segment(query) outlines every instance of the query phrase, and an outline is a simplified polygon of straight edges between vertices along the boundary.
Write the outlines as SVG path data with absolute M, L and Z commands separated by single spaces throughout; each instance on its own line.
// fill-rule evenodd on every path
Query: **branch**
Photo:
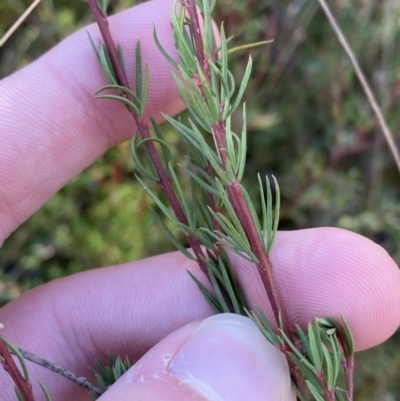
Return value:
M 97 387 L 90 383 L 86 378 L 77 376 L 73 373 L 64 368 L 61 367 L 53 363 L 30 352 L 20 348 L 18 348 L 19 353 L 20 352 L 24 359 L 32 362 L 36 364 L 52 371 L 83 387 L 88 390 L 100 396 L 103 392 Z
M 352 50 L 343 33 L 325 0 L 318 0 L 339 41 L 349 58 L 353 66 L 359 81 L 374 112 L 377 118 L 397 167 L 400 173 L 400 155 L 392 134 L 388 126 L 371 88 Z
M 101 11 L 96 0 L 87 0 L 96 21 L 98 25 L 113 67 L 115 71 L 119 84 L 124 87 L 130 89 L 124 70 L 119 60 L 116 48 L 111 35 L 106 14 Z M 171 180 L 166 171 L 160 159 L 153 142 L 147 140 L 146 146 L 159 178 L 157 182 L 167 198 L 178 220 L 184 225 L 188 225 L 188 221 L 184 212 L 175 194 Z M 207 267 L 204 261 L 205 255 L 197 239 L 188 235 L 188 241 L 196 257 L 198 263 L 202 271 L 207 275 Z M 147 124 L 132 111 L 130 112 L 133 117 L 142 139 L 147 139 L 151 137 Z

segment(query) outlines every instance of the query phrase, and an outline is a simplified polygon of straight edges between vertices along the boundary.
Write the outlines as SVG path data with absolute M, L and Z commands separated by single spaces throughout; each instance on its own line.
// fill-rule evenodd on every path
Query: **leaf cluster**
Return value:
M 293 367 L 303 375 L 310 395 L 317 401 L 335 400 L 340 401 L 350 400 L 352 396 L 352 369 L 354 354 L 354 341 L 348 324 L 343 317 L 341 323 L 332 318 L 322 319 L 318 318 L 308 324 L 306 332 L 297 324 L 294 342 L 281 328 L 277 334 L 261 310 L 258 309 L 257 313 L 253 312 L 249 313 L 250 317 L 268 340 L 284 352 L 290 359 Z M 300 389 L 296 383 L 292 382 L 296 394 L 301 401 L 307 401 L 306 396 Z M 344 368 L 346 389 L 340 388 L 338 384 L 340 378 L 339 374 Z
M 96 360 L 96 368 L 89 368 L 94 377 L 96 378 L 98 387 L 103 393 L 123 375 L 131 366 L 128 356 L 123 359 L 120 357 L 115 358 L 110 354 L 108 354 L 107 360 L 106 364 L 99 362 L 101 361 Z M 100 395 L 92 393 L 91 394 L 92 399 L 97 399 Z
M 204 33 L 200 38 L 197 17 L 187 18 L 187 3 L 180 4 L 180 8 L 172 14 L 172 23 L 175 44 L 179 57 L 178 63 L 165 52 L 154 29 L 154 38 L 159 49 L 169 62 L 178 91 L 190 114 L 187 122 L 164 115 L 186 146 L 186 158 L 179 166 L 191 183 L 189 197 L 184 193 L 170 150 L 157 123 L 152 120 L 155 137 L 144 136 L 142 131 L 133 138 L 132 155 L 140 175 L 166 188 L 171 184 L 184 217 L 176 213 L 177 207 L 172 205 L 172 211 L 158 195 L 138 176 L 138 180 L 159 209 L 151 212 L 162 229 L 177 247 L 188 257 L 206 267 L 205 271 L 214 291 L 209 291 L 198 278 L 191 275 L 210 304 L 216 312 L 232 312 L 252 316 L 266 337 L 283 351 L 297 371 L 303 375 L 310 394 L 317 400 L 343 400 L 341 392 L 335 387 L 342 361 L 352 357 L 347 349 L 340 345 L 336 332 L 341 326 L 325 319 L 323 330 L 320 321 L 309 325 L 307 334 L 298 326 L 296 336 L 285 331 L 282 322 L 280 333 L 276 334 L 264 317 L 262 323 L 247 307 L 246 301 L 238 285 L 225 248 L 256 264 L 262 263 L 257 243 L 261 243 L 261 252 L 267 255 L 271 250 L 277 227 L 279 212 L 279 190 L 275 177 L 274 182 L 276 196 L 274 212 L 270 179 L 266 180 L 266 198 L 263 184 L 259 175 L 259 187 L 263 220 L 259 222 L 255 208 L 246 190 L 240 183 L 243 176 L 246 154 L 246 107 L 242 108 L 242 127 L 240 136 L 233 131 L 231 121 L 232 115 L 240 104 L 251 73 L 252 59 L 249 60 L 234 100 L 235 87 L 233 77 L 228 68 L 228 47 L 223 25 L 221 25 L 221 43 L 217 48 L 211 24 L 211 13 L 216 1 L 203 0 L 196 2 L 204 14 Z M 140 122 L 143 117 L 142 88 L 147 92 L 149 83 L 148 76 L 142 83 L 140 46 L 137 46 L 136 57 L 137 74 L 140 78 L 136 83 L 136 93 L 122 86 L 117 82 L 110 59 L 103 55 L 108 49 L 102 47 L 97 53 L 99 61 L 111 83 L 100 91 L 111 89 L 118 91 L 119 95 L 105 95 L 125 104 Z M 165 217 L 185 235 L 201 244 L 206 250 L 206 254 L 192 253 L 185 249 L 164 223 L 161 214 Z M 150 143 L 159 145 L 160 160 L 151 153 Z M 143 145 L 147 169 L 139 158 L 138 148 Z M 305 390 L 295 381 L 300 399 L 305 400 Z M 351 336 L 345 331 L 345 342 L 351 343 Z M 166 171 L 167 183 L 162 175 L 161 171 Z M 241 216 L 241 211 L 250 217 Z

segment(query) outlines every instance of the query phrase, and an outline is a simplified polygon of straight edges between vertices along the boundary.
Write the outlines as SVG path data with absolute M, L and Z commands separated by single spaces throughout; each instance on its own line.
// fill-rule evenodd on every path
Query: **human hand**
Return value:
M 104 360 L 106 354 L 127 355 L 134 361 L 146 354 L 137 365 L 100 399 L 202 400 L 242 400 L 244 394 L 251 400 L 266 399 L 286 400 L 289 380 L 285 364 L 245 319 L 229 314 L 202 321 L 212 313 L 185 269 L 189 269 L 201 278 L 197 267 L 177 252 L 125 265 L 91 271 L 53 282 L 29 292 L 0 311 L 0 320 L 5 326 L 3 333 L 5 338 L 80 375 L 87 375 L 87 366 L 92 366 L 96 358 Z M 80 31 L 27 68 L 0 83 L 0 111 L 0 158 L 5 174 L 0 176 L 0 243 L 61 187 L 114 144 L 127 140 L 134 131 L 130 117 L 119 103 L 94 101 L 93 95 L 105 82 L 84 31 Z M 278 285 L 291 321 L 304 324 L 316 316 L 345 316 L 353 330 L 357 349 L 364 349 L 383 342 L 400 324 L 400 276 L 398 268 L 384 250 L 362 237 L 342 230 L 325 228 L 279 233 L 271 256 Z M 152 83 L 147 112 L 160 117 L 159 111 L 174 115 L 183 108 L 168 72 L 168 65 L 153 44 L 152 27 L 153 21 L 168 53 L 175 55 L 169 22 L 171 0 L 148 2 L 113 18 L 111 23 L 119 29 L 114 35 L 125 49 L 133 49 L 140 35 L 144 61 L 149 63 Z M 40 368 L 32 367 L 33 382 L 38 376 L 44 380 L 54 400 L 87 399 L 85 392 L 74 385 Z M 250 265 L 235 258 L 235 265 L 244 281 L 253 303 L 264 307 L 268 314 L 268 304 Z M 192 380 L 182 386 L 178 363 L 182 361 L 182 354 L 189 355 Z M 2 400 L 13 399 L 11 382 L 2 374 Z M 201 393 L 207 386 L 214 389 L 214 395 Z M 128 75 L 133 77 L 133 66 L 127 64 Z M 217 350 L 211 347 L 209 340 L 217 341 Z M 91 26 L 90 31 L 96 38 L 97 29 Z

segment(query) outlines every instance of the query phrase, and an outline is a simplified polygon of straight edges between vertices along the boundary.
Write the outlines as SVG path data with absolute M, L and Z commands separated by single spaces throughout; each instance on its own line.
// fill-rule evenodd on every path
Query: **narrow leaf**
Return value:
M 218 301 L 198 279 L 188 270 L 187 271 L 188 273 L 193 280 L 194 280 L 198 287 L 201 292 L 207 301 L 217 314 L 218 313 L 223 313 L 223 309 Z
M 156 28 L 154 24 L 153 27 L 153 37 L 155 42 L 158 49 L 161 53 L 171 65 L 172 66 L 176 69 L 178 70 L 179 68 L 179 66 L 174 59 L 172 59 L 164 49 L 159 41 L 159 40 L 156 33 Z
M 150 211 L 153 217 L 160 227 L 164 232 L 169 240 L 173 243 L 174 246 L 188 258 L 193 261 L 196 261 L 196 257 L 192 254 L 184 247 L 167 226 L 157 212 L 152 208 L 150 208 Z
M 229 111 L 228 115 L 231 115 L 236 109 L 239 105 L 241 101 L 249 80 L 251 72 L 252 66 L 252 58 L 250 57 L 241 83 L 239 89 L 239 91 L 235 100 L 230 110 Z
M 52 401 L 49 393 L 46 387 L 42 381 L 40 380 L 38 380 L 38 382 L 44 394 L 46 401 Z
M 136 46 L 135 57 L 136 65 L 136 91 L 137 97 L 142 104 L 143 97 L 142 99 L 142 96 L 143 83 L 142 80 L 142 62 L 141 55 L 140 40 L 138 40 Z

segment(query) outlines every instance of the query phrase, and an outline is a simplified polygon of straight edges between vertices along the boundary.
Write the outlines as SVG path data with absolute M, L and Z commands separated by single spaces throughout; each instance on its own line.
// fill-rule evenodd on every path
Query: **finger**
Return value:
M 34 63 L 2 81 L 0 85 L 0 159 L 1 163 L 0 186 L 0 245 L 7 236 L 42 205 L 59 189 L 113 145 L 129 139 L 135 133 L 135 125 L 132 117 L 120 103 L 109 100 L 95 100 L 94 93 L 107 83 L 89 41 L 87 33 L 91 35 L 96 45 L 101 37 L 96 26 L 91 25 L 68 38 Z M 177 56 L 173 43 L 170 21 L 173 0 L 153 0 L 110 18 L 110 27 L 115 43 L 121 44 L 125 60 L 128 79 L 133 86 L 134 80 L 134 54 L 137 41 L 141 41 L 143 64 L 148 63 L 150 72 L 150 85 L 146 116 L 152 116 L 161 121 L 161 112 L 173 115 L 182 110 L 183 105 L 177 94 L 168 63 L 156 47 L 153 37 L 154 25 L 164 49 L 176 60 Z
M 355 338 L 356 350 L 362 350 L 376 345 L 384 341 L 393 334 L 400 324 L 400 272 L 398 267 L 384 249 L 364 237 L 346 230 L 330 228 L 319 228 L 287 232 L 279 232 L 271 255 L 271 259 L 279 292 L 290 321 L 305 326 L 312 318 L 331 316 L 339 320 L 343 315 L 349 323 Z M 259 276 L 254 267 L 242 259 L 235 257 L 235 266 L 251 305 L 261 307 L 271 319 L 272 315 L 271 307 L 265 296 L 265 291 Z
M 212 312 L 187 272 L 188 268 L 205 283 L 204 278 L 195 265 L 179 253 L 172 253 L 113 268 L 94 270 L 53 282 L 29 292 L 0 310 L 0 322 L 5 324 L 4 336 L 18 345 L 44 357 L 81 375 L 87 375 L 86 366 L 93 366 L 94 358 L 102 358 L 105 362 L 107 351 L 114 355 L 127 355 L 134 361 L 165 336 L 185 324 L 197 319 L 209 316 Z M 271 258 L 273 262 L 278 285 L 288 313 L 293 322 L 305 324 L 316 316 L 345 316 L 354 332 L 356 349 L 363 349 L 374 346 L 389 337 L 400 324 L 399 303 L 400 274 L 397 267 L 385 251 L 365 238 L 343 230 L 325 228 L 279 233 Z M 265 294 L 254 278 L 254 267 L 235 259 L 235 266 L 246 271 L 246 288 L 251 289 L 250 299 L 257 305 L 266 307 Z M 42 376 L 54 391 L 71 391 L 71 386 L 63 379 L 54 378 L 40 370 Z M 38 370 L 34 370 L 34 377 L 38 377 Z
M 51 282 L 26 293 L 0 310 L 0 322 L 4 324 L 2 335 L 13 343 L 38 355 L 81 376 L 90 376 L 88 367 L 93 366 L 96 358 L 106 364 L 109 354 L 127 356 L 133 363 L 163 338 L 175 330 L 192 321 L 210 316 L 213 312 L 186 271 L 190 268 L 197 277 L 203 278 L 194 264 L 180 253 L 176 252 L 114 267 L 92 270 Z M 73 398 L 87 400 L 86 391 L 65 379 L 31 363 L 29 367 L 34 384 L 35 396 L 40 396 L 41 392 L 35 382 L 39 378 L 45 382 L 54 401 L 68 401 Z M 0 400 L 5 401 L 13 398 L 13 386 L 4 384 L 1 375 L 1 386 L 5 391 L 0 393 Z
M 240 401 L 247 399 L 254 401 L 269 399 L 277 401 L 289 401 L 295 399 L 291 390 L 289 369 L 283 354 L 263 337 L 259 330 L 248 318 L 230 314 L 224 314 L 211 317 L 200 323 L 193 323 L 173 333 L 154 347 L 111 388 L 99 401 L 147 400 L 158 401 L 178 400 L 193 401 L 215 401 L 219 400 Z

